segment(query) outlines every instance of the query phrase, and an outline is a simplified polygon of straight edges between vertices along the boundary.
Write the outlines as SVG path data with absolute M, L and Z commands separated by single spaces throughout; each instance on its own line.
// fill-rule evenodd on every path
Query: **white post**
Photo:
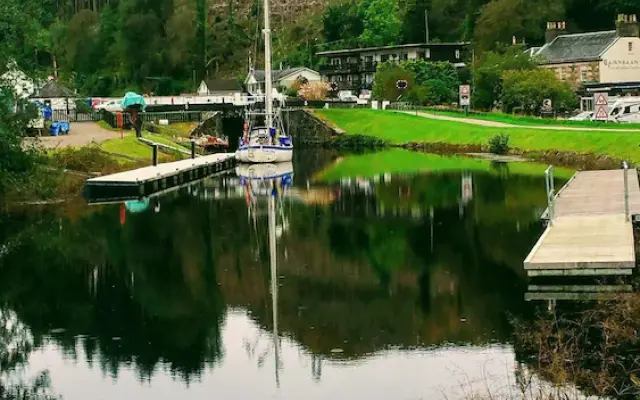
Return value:
M 555 216 L 554 204 L 555 200 L 555 190 L 553 170 L 553 166 L 549 166 L 545 173 L 545 179 L 547 195 L 548 205 L 548 211 L 549 225 L 553 225 L 553 221 Z
M 623 162 L 624 174 L 624 196 L 625 214 L 625 218 L 628 223 L 630 220 L 629 194 L 628 175 L 628 164 L 625 160 L 625 162 Z

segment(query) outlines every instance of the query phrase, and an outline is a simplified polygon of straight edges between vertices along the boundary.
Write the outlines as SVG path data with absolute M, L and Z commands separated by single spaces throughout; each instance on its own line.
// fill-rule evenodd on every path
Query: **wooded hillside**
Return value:
M 262 0 L 3 0 L 0 5 L 0 38 L 2 46 L 12 46 L 11 55 L 23 69 L 34 69 L 43 74 L 54 74 L 54 67 L 62 79 L 82 92 L 93 95 L 120 94 L 127 89 L 169 93 L 193 91 L 196 83 L 207 77 L 238 77 L 245 74 L 250 60 L 260 63 L 261 41 Z M 528 44 L 541 44 L 544 40 L 544 28 L 547 20 L 567 20 L 570 31 L 584 31 L 613 28 L 615 15 L 622 12 L 640 14 L 640 1 L 636 0 L 271 0 L 274 40 L 274 60 L 275 64 L 315 66 L 318 62 L 314 55 L 317 50 L 329 48 L 407 43 L 425 41 L 425 10 L 429 16 L 430 38 L 434 41 L 471 41 L 478 52 L 494 49 L 502 43 L 510 43 L 513 37 Z

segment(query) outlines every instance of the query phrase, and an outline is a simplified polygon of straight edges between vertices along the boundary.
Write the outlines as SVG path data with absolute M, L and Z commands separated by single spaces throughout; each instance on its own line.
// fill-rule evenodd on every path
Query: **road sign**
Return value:
M 598 105 L 600 106 L 596 106 L 595 113 L 595 119 L 598 120 L 608 120 L 609 115 L 608 108 L 609 107 L 602 105 Z
M 401 90 L 406 90 L 408 88 L 408 84 L 406 80 L 398 80 L 397 83 L 397 88 Z
M 594 96 L 594 105 L 597 106 L 607 106 L 609 103 L 608 98 L 608 94 L 606 93 L 595 93 Z
M 543 100 L 543 109 L 552 109 L 552 100 L 547 98 Z
M 470 85 L 460 85 L 459 90 L 460 100 L 459 102 L 460 106 L 466 107 L 470 106 L 470 101 L 471 89 Z

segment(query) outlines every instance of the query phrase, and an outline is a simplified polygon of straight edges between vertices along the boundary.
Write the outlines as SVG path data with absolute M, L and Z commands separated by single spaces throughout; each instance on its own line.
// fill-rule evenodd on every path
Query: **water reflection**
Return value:
M 313 182 L 309 166 L 296 162 L 295 173 L 275 170 L 262 174 L 254 168 L 207 180 L 148 201 L 56 210 L 32 210 L 1 215 L 0 302 L 13 311 L 40 344 L 30 357 L 30 366 L 50 368 L 54 389 L 71 399 L 93 397 L 86 387 L 98 388 L 105 398 L 177 398 L 189 387 L 189 397 L 260 398 L 331 398 L 347 392 L 366 398 L 453 398 L 469 380 L 474 388 L 484 388 L 483 376 L 494 376 L 489 384 L 499 392 L 528 367 L 518 364 L 511 344 L 513 319 L 530 320 L 533 310 L 523 300 L 528 283 L 521 263 L 542 229 L 537 218 L 546 201 L 542 177 L 478 172 L 427 173 L 407 176 L 384 174 L 367 179 L 350 178 L 334 183 Z M 82 378 L 83 388 L 73 381 Z

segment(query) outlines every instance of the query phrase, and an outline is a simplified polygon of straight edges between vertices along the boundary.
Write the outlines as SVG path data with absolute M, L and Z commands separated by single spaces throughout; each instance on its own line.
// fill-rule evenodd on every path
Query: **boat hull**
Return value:
M 292 161 L 293 155 L 293 147 L 267 146 L 241 146 L 236 152 L 236 160 L 243 163 L 271 163 L 288 162 Z
M 283 162 L 281 163 L 272 163 L 250 164 L 243 164 L 236 167 L 236 174 L 240 177 L 251 180 L 266 180 L 280 178 L 293 174 L 293 164 L 290 162 Z

